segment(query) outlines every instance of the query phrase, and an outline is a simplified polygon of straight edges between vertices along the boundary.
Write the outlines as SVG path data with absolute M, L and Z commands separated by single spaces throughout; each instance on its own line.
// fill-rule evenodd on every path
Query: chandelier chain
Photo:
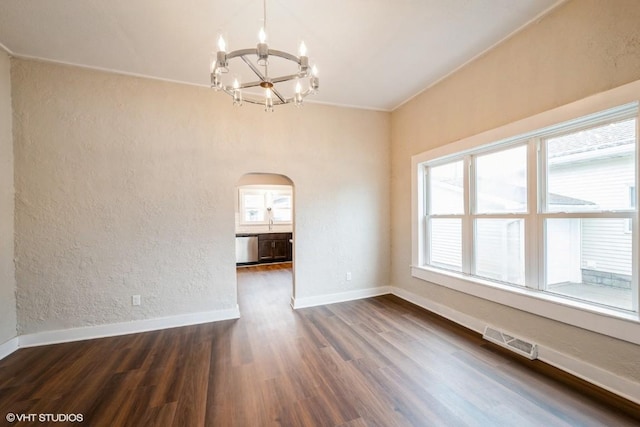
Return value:
M 267 31 L 267 15 L 266 0 L 263 0 L 263 27 L 266 34 Z

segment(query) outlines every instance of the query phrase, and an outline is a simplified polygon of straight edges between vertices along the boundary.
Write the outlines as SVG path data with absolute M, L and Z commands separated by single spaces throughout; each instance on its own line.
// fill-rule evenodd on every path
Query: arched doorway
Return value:
M 294 182 L 285 175 L 269 173 L 247 173 L 237 181 L 235 191 L 236 276 L 238 303 L 241 308 L 253 310 L 263 304 L 286 307 L 295 295 L 294 252 L 295 205 Z

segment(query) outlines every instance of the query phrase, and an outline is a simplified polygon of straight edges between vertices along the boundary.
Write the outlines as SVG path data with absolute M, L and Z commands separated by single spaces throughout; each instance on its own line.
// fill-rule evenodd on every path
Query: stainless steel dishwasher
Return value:
M 258 235 L 236 235 L 236 263 L 241 264 L 258 262 Z

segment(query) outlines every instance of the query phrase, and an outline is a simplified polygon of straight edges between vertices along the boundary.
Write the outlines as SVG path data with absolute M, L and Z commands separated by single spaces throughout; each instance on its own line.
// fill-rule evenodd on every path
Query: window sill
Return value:
M 637 313 L 615 310 L 563 298 L 539 291 L 496 283 L 449 271 L 423 266 L 411 266 L 411 273 L 413 277 L 474 296 L 554 320 L 636 344 L 640 344 L 640 318 Z
M 246 227 L 251 227 L 268 226 L 270 222 L 244 222 L 240 221 L 239 220 L 238 225 Z M 290 221 L 286 222 L 276 221 L 275 221 L 270 225 L 275 226 L 291 226 L 293 223 Z

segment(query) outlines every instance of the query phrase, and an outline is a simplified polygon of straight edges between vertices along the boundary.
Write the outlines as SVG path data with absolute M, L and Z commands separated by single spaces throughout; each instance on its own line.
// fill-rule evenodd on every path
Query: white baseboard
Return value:
M 338 293 L 301 298 L 291 298 L 291 304 L 294 309 L 332 304 L 382 295 L 391 293 L 390 287 L 386 286 L 356 290 L 349 291 Z
M 538 359 L 546 363 L 571 374 L 586 381 L 640 405 L 640 383 L 634 382 L 580 360 L 554 350 L 543 346 L 538 346 Z
M 611 392 L 640 405 L 640 383 L 632 381 L 573 357 L 544 346 L 538 343 L 538 359 L 546 363 Z M 462 313 L 401 288 L 389 287 L 391 293 L 405 300 L 474 331 L 482 334 L 486 323 L 480 320 Z
M 160 318 L 140 320 L 135 321 L 75 328 L 62 330 L 46 331 L 19 336 L 18 340 L 20 348 L 92 339 L 152 331 L 157 330 L 212 322 L 239 318 L 240 314 L 238 306 L 232 309 L 193 313 Z
M 16 351 L 19 347 L 19 338 L 16 336 L 1 344 L 0 345 L 0 360 L 11 354 Z

